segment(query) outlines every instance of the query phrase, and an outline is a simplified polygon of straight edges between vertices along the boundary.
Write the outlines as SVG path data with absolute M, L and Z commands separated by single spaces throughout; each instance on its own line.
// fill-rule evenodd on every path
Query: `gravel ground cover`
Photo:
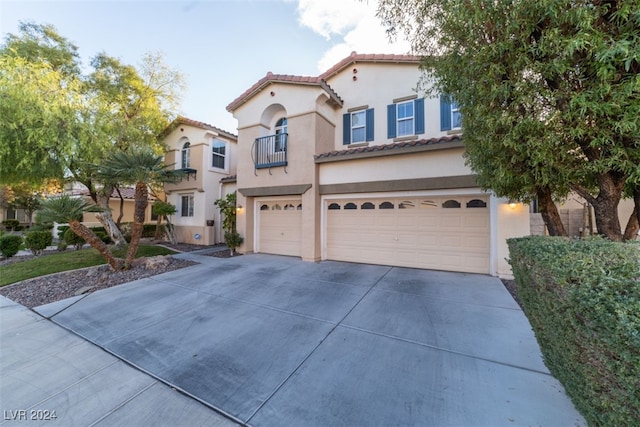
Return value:
M 133 268 L 123 271 L 112 272 L 108 265 L 103 265 L 53 274 L 30 279 L 0 288 L 0 294 L 16 302 L 29 308 L 35 307 L 85 293 L 91 292 L 182 268 L 194 265 L 193 261 L 178 259 L 171 256 L 158 256 L 160 257 L 143 258 L 137 259 Z M 215 247 L 183 244 L 173 245 L 163 243 L 161 245 L 180 252 L 189 252 Z M 25 261 L 34 257 L 29 255 L 9 258 L 0 262 L 0 275 L 2 266 L 11 263 Z M 228 256 L 228 250 L 211 255 L 221 257 Z

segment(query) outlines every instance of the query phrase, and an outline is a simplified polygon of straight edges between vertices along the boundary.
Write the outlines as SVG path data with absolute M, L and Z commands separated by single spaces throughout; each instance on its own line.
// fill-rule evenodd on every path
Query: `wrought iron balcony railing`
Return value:
M 282 133 L 258 138 L 254 142 L 252 153 L 254 164 L 256 169 L 276 167 L 283 166 L 287 166 L 287 145 L 288 133 Z

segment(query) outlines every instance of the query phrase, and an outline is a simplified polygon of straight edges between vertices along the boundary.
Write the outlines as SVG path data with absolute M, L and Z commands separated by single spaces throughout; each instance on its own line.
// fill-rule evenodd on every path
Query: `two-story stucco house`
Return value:
M 506 238 L 530 234 L 528 206 L 512 204 L 480 189 L 471 170 L 465 165 L 460 116 L 455 105 L 438 98 L 423 98 L 415 89 L 420 78 L 419 57 L 405 55 L 366 55 L 354 53 L 317 77 L 268 74 L 226 107 L 238 121 L 238 230 L 245 240 L 239 251 L 299 256 L 306 261 L 335 260 L 501 275 L 510 275 Z
M 165 185 L 164 189 L 167 196 L 167 201 L 177 207 L 177 213 L 171 218 L 176 230 L 178 242 L 207 245 L 223 242 L 219 209 L 214 205 L 215 200 L 224 197 L 229 193 L 235 191 L 235 173 L 237 162 L 237 136 L 209 124 L 178 116 L 163 133 L 163 141 L 167 148 L 165 163 L 183 171 L 185 175 L 179 183 Z

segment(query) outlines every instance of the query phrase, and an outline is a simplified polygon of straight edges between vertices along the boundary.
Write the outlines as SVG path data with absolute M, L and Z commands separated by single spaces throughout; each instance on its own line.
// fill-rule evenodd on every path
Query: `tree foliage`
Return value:
M 0 99 L 0 163 L 19 166 L 15 168 L 2 168 L 0 172 L 1 183 L 12 183 L 64 176 L 87 187 L 93 201 L 102 207 L 102 211 L 96 215 L 117 245 L 126 243 L 114 222 L 109 207 L 109 200 L 114 190 L 120 183 L 100 181 L 96 174 L 97 166 L 113 152 L 126 151 L 133 145 L 150 147 L 158 153 L 163 151 L 157 136 L 169 123 L 184 84 L 182 75 L 164 64 L 161 54 L 146 54 L 138 69 L 102 52 L 90 61 L 91 68 L 88 74 L 82 74 L 76 46 L 58 33 L 52 25 L 21 24 L 18 35 L 9 34 L 0 50 L 0 85 L 3 95 Z
M 381 0 L 378 14 L 392 33 L 403 33 L 411 40 L 414 51 L 423 56 L 422 66 L 426 74 L 421 86 L 430 95 L 447 93 L 458 102 L 464 118 L 464 136 L 468 163 L 477 174 L 481 185 L 503 196 L 524 201 L 543 198 L 544 205 L 553 211 L 552 200 L 562 198 L 574 190 L 593 205 L 599 232 L 614 240 L 623 238 L 616 208 L 622 196 L 636 194 L 640 185 L 640 5 L 636 0 L 600 1 L 586 0 L 494 1 L 442 0 L 437 1 Z

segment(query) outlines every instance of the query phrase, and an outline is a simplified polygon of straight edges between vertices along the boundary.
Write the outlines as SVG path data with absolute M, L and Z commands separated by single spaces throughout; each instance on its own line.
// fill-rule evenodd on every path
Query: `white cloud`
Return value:
M 353 51 L 360 53 L 395 53 L 402 54 L 409 53 L 410 48 L 409 43 L 401 39 L 390 42 L 380 20 L 375 15 L 377 7 L 377 1 L 373 0 L 364 1 L 352 0 L 299 0 L 298 6 L 299 22 L 329 40 L 339 40 L 323 56 L 318 63 L 318 68 L 320 72 L 324 71 L 347 56 Z

